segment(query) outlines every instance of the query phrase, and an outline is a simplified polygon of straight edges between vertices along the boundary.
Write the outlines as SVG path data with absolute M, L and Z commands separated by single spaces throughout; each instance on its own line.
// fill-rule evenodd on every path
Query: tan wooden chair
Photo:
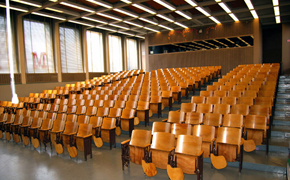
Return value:
M 197 108 L 196 112 L 199 113 L 211 113 L 213 110 L 213 105 L 211 104 L 197 104 Z
M 156 168 L 165 169 L 167 168 L 168 160 L 168 155 L 169 153 L 173 153 L 174 150 L 175 138 L 174 134 L 162 132 L 155 132 L 153 135 L 152 143 L 150 149 L 150 153 L 145 153 L 148 154 L 148 156 L 144 158 L 149 160 L 148 161 L 153 163 L 156 167 Z M 149 155 L 149 154 L 151 154 L 151 158 Z
M 188 174 L 197 174 L 197 178 L 198 180 L 203 179 L 203 156 L 202 143 L 202 139 L 203 138 L 189 135 L 179 135 L 177 140 L 177 144 L 175 150 L 173 153 L 169 155 L 169 164 L 172 168 L 173 167 L 181 168 L 182 172 Z
M 154 113 L 158 113 L 158 118 L 161 117 L 162 117 L 162 96 L 151 96 L 150 105 L 150 110 Z
M 119 108 L 124 109 L 126 104 L 126 101 L 118 100 L 116 101 L 115 102 L 114 108 Z
M 52 106 L 51 104 L 51 108 L 49 112 L 53 112 L 51 113 L 55 112 L 58 112 L 59 108 L 59 105 L 57 105 L 53 104 Z
M 172 91 L 162 91 L 162 103 L 165 107 L 169 107 L 169 112 L 172 108 L 173 98 Z
M 70 104 L 67 108 L 67 114 L 76 114 L 77 110 L 77 106 L 70 106 Z
M 242 95 L 244 91 L 236 90 L 232 90 L 234 91 L 229 91 L 228 93 L 228 97 L 234 97 L 239 98 L 237 97 L 242 97 Z
M 19 125 L 20 129 L 20 133 L 22 138 L 22 140 L 25 146 L 29 144 L 29 136 L 30 138 L 29 127 L 31 126 L 33 119 L 32 117 L 25 117 L 24 116 L 23 121 L 21 125 Z
M 200 91 L 200 96 L 205 97 L 209 97 L 213 96 L 213 91 Z
M 148 95 L 140 95 L 138 101 L 146 101 L 150 102 L 150 96 Z
M 204 125 L 214 126 L 215 128 L 215 137 L 217 137 L 217 129 L 222 126 L 222 114 L 214 113 L 205 113 L 203 120 Z
M 85 162 L 87 159 L 87 155 L 90 155 L 90 158 L 92 158 L 92 148 L 91 144 L 92 138 L 92 124 L 80 124 L 78 128 L 78 132 L 76 136 L 75 135 L 76 142 L 76 146 L 78 150 L 84 152 Z M 63 135 L 64 135 L 66 131 L 64 131 Z M 70 144 L 70 146 L 73 146 L 73 144 Z M 72 154 L 71 152 L 70 155 Z
M 254 104 L 254 98 L 252 97 L 239 97 L 237 103 L 238 104 L 245 104 L 250 106 Z
M 116 135 L 115 131 L 116 127 L 116 119 L 114 118 L 104 118 L 103 121 L 101 128 L 101 137 L 103 141 L 109 143 L 110 145 L 110 149 L 112 149 L 112 146 L 113 144 L 116 149 Z
M 43 119 L 41 118 L 33 118 L 31 125 L 28 129 L 29 129 L 29 133 L 30 139 L 31 140 L 34 147 L 35 148 L 37 148 L 39 145 L 39 131 L 38 131 L 41 127 Z
M 134 124 L 135 110 L 133 109 L 123 109 L 121 117 L 121 126 L 122 130 L 127 131 L 129 131 L 129 137 L 131 137 L 132 132 L 134 129 Z
M 224 116 L 223 123 L 223 127 L 229 127 L 238 128 L 242 130 L 242 137 L 244 137 L 244 120 L 243 115 L 239 114 L 225 114 Z
M 113 94 L 108 96 L 108 100 L 113 100 L 114 101 L 118 100 L 119 96 L 120 95 L 115 95 Z
M 83 99 L 77 99 L 76 104 L 76 106 L 84 106 L 85 105 L 85 101 L 87 100 Z
M 267 126 L 267 120 L 266 116 L 258 115 L 247 115 L 245 121 L 245 139 L 248 140 L 253 140 L 255 143 L 255 145 L 259 145 L 266 144 L 266 154 L 268 154 L 269 148 L 269 139 L 268 141 L 269 136 Z
M 234 114 L 243 114 L 241 115 L 245 116 L 249 114 L 249 105 L 243 104 L 235 104 L 237 105 L 233 105 L 231 108 L 231 113 Z
M 180 82 L 179 85 L 181 88 L 181 96 L 184 97 L 185 96 L 187 100 L 188 98 L 189 93 L 188 90 L 189 92 L 189 87 L 187 86 L 189 86 L 187 82 Z
M 218 91 L 219 90 L 219 86 L 209 85 L 207 87 L 207 91 Z
M 55 120 L 61 120 L 66 121 L 67 119 L 68 114 L 67 116 L 67 114 L 63 114 L 51 113 L 52 114 L 48 114 L 47 118 Z
M 171 125 L 171 123 L 161 122 L 153 122 L 152 129 L 152 136 L 154 132 L 165 132 L 170 133 Z
M 122 152 L 122 168 L 124 171 L 124 166 L 129 166 L 130 161 L 135 164 L 139 164 L 140 165 L 142 164 L 142 160 L 145 156 L 144 152 L 148 152 L 148 148 L 150 147 L 151 137 L 151 131 L 136 129 L 137 130 L 133 130 L 131 140 L 130 139 L 122 142 L 121 144 Z
M 243 155 L 243 145 L 244 141 L 241 137 L 242 135 L 242 129 L 233 128 L 227 127 L 220 127 L 218 130 L 218 136 L 217 134 L 216 144 L 214 148 L 214 154 L 220 156 L 224 156 L 227 162 L 232 162 L 239 161 L 239 171 L 240 173 L 242 169 Z
M 181 102 L 181 86 L 172 86 L 171 88 L 172 94 L 174 101 L 178 101 L 179 105 Z
M 95 100 L 94 102 L 94 106 L 97 107 L 103 107 L 104 101 L 105 100 Z
M 88 108 L 87 106 L 86 115 L 89 116 L 95 116 L 97 113 L 97 107 L 93 106 L 89 106 Z
M 138 101 L 127 101 L 125 107 L 125 109 L 132 109 L 136 110 L 137 109 Z
M 75 114 L 69 114 L 68 116 L 67 114 L 66 121 L 67 122 L 77 122 L 77 117 L 79 117 Z
M 90 117 L 85 115 L 79 115 L 77 118 L 78 125 L 79 124 L 89 124 L 89 121 Z
M 11 125 L 11 130 L 13 137 L 14 142 L 18 143 L 20 140 L 19 136 L 21 135 L 20 128 L 20 126 L 23 122 L 24 116 L 22 115 L 17 115 L 15 118 L 14 122 Z
M 140 121 L 145 121 L 145 128 L 148 124 L 149 126 L 149 102 L 147 101 L 139 101 L 138 104 L 136 112 L 136 114 Z
M 204 104 L 206 101 L 205 102 L 206 98 L 207 97 L 201 96 L 192 96 L 191 101 L 191 103 L 202 104 Z
M 114 106 L 114 100 L 105 100 L 103 106 L 104 107 L 113 108 Z
M 175 136 L 175 141 L 176 139 L 177 141 L 177 137 L 180 135 L 191 135 L 192 131 L 192 126 L 189 124 L 185 124 L 173 123 L 175 124 L 171 124 L 171 134 L 174 134 Z M 175 142 L 175 147 L 176 145 L 176 141 Z
M 185 113 L 183 112 L 174 111 L 170 111 L 169 110 L 168 119 L 162 120 L 163 122 L 174 123 L 180 123 L 180 124 L 184 122 Z
M 270 106 L 266 105 L 252 105 L 251 107 L 250 105 L 250 110 L 249 114 L 252 115 L 259 115 L 266 116 L 267 118 L 267 124 L 273 123 L 271 122 L 270 121 L 271 114 L 270 111 Z M 269 131 L 271 131 L 271 126 L 268 128 L 270 128 Z
M 206 104 L 220 104 L 220 97 L 207 97 L 206 100 Z
M 228 92 L 226 91 L 231 91 L 233 87 L 234 86 L 228 85 L 221 85 L 220 87 L 220 91 L 225 91 Z
M 248 91 L 244 91 L 243 97 L 249 97 L 256 98 L 257 96 L 257 91 L 251 90 L 246 90 Z
M 64 147 L 68 148 L 68 149 L 74 145 L 75 141 L 75 137 L 74 137 L 77 133 L 78 127 L 78 123 L 76 122 L 66 122 L 65 125 L 63 133 L 61 133 L 61 142 L 63 146 Z
M 138 101 L 139 97 L 139 95 L 129 95 L 128 100 L 129 101 Z
M 233 105 L 237 104 L 237 98 L 235 97 L 223 97 L 221 101 L 221 104 L 228 104 L 232 106 Z
M 194 125 L 192 129 L 192 135 L 194 136 L 201 137 L 202 139 L 202 150 L 204 151 L 203 156 L 204 158 L 208 158 L 212 152 L 213 150 L 213 146 L 215 139 L 215 130 L 214 126 L 204 125 Z
M 223 114 L 223 115 L 231 113 L 230 112 L 230 105 L 228 104 L 214 104 L 213 107 L 213 113 Z
M 43 143 L 45 147 L 45 151 L 46 149 L 46 144 L 51 141 L 50 140 L 49 130 L 50 132 L 53 126 L 54 120 L 52 119 L 43 119 L 41 127 L 38 129 L 39 137 L 39 141 Z
M 103 118 L 108 116 L 109 112 L 109 108 L 105 107 L 99 107 L 97 111 L 97 115 L 95 116 L 102 117 Z
M 200 113 L 190 112 L 186 114 L 185 119 L 185 123 L 188 124 L 195 125 L 204 123 L 203 122 L 203 113 Z
M 228 91 L 224 91 L 220 90 L 221 91 L 214 91 L 213 95 L 214 97 L 218 97 L 223 98 L 221 97 L 226 97 L 228 93 Z
M 15 115 L 13 114 L 8 114 L 7 118 L 8 119 L 4 118 L 5 119 L 1 118 L 0 125 L 0 136 L 3 136 L 2 130 L 3 131 L 5 132 L 5 136 L 7 141 L 10 141 L 11 137 L 12 130 L 11 128 L 11 124 L 13 124 L 15 119 Z

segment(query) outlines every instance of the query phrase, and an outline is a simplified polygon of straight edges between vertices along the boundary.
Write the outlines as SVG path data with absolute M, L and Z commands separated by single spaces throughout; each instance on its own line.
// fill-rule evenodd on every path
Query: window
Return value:
M 104 64 L 103 45 L 103 38 L 102 33 L 91 31 L 87 31 L 87 43 L 88 61 L 88 71 L 91 72 L 104 72 Z
M 0 15 L 0 42 L 1 46 L 0 51 L 0 73 L 2 74 L 6 73 L 10 73 L 10 70 L 8 52 L 7 40 L 6 31 L 6 19 L 4 15 Z M 17 66 L 14 54 L 14 52 L 13 52 L 14 70 L 15 73 L 17 73 Z
M 109 35 L 109 52 L 110 68 L 110 72 L 118 72 L 123 70 L 122 54 L 121 37 L 112 35 Z
M 59 28 L 60 38 L 61 58 L 62 70 L 63 73 L 82 73 L 83 71 L 83 66 L 81 52 L 80 31 L 78 28 L 72 27 L 61 27 Z
M 24 19 L 24 25 L 23 23 L 24 29 L 25 50 L 26 56 L 26 68 L 28 73 L 55 73 L 55 69 L 54 62 L 52 46 L 51 33 L 51 28 L 50 23 L 45 21 L 46 20 L 41 21 L 29 19 Z
M 127 66 L 128 70 L 138 69 L 138 64 L 137 47 L 137 41 L 133 39 L 127 39 Z

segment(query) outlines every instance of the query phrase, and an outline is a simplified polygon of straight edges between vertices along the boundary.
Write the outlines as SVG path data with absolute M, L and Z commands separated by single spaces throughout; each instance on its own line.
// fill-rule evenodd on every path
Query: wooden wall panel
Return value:
M 89 79 L 93 79 L 95 77 L 101 77 L 103 75 L 108 75 L 108 73 L 103 72 L 105 73 L 91 73 L 90 71 L 89 75 Z
M 26 74 L 26 82 L 29 83 L 34 83 L 49 82 L 57 82 L 58 80 L 57 73 L 38 73 L 36 74 Z
M 85 81 L 86 77 L 86 74 L 84 73 L 62 73 L 62 80 L 63 82 L 76 81 Z
M 240 48 L 221 49 L 213 50 L 206 50 L 189 52 L 185 52 L 173 53 L 163 54 L 149 55 L 149 70 L 155 70 L 161 68 L 169 68 L 186 67 L 209 66 L 222 66 L 222 73 L 225 74 L 237 66 L 241 64 L 253 64 L 253 47 L 242 47 Z
M 248 35 L 252 35 L 254 31 L 253 30 L 253 21 L 242 21 L 240 22 L 236 22 L 232 23 L 222 24 L 200 28 L 189 28 L 182 30 L 167 31 L 158 33 L 148 34 L 148 38 L 149 46 L 156 45 L 185 42 L 193 41 L 198 40 L 212 39 L 219 38 L 237 36 Z M 202 29 L 202 33 L 198 33 L 200 29 Z
M 10 74 L 0 74 L 0 82 L 1 86 L 3 84 L 10 84 Z M 21 82 L 21 74 L 14 74 L 14 80 L 16 84 L 22 83 Z

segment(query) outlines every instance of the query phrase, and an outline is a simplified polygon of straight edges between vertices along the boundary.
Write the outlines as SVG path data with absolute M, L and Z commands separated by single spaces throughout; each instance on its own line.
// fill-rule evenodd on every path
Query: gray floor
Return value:
M 38 180 L 67 179 L 73 180 L 76 179 L 95 179 L 106 180 L 117 179 L 121 180 L 136 179 L 168 179 L 166 171 L 158 169 L 158 172 L 156 176 L 150 178 L 144 175 L 141 165 L 130 164 L 130 167 L 122 171 L 121 164 L 121 149 L 118 148 L 110 150 L 106 145 L 100 148 L 93 147 L 93 159 L 88 159 L 87 162 L 83 160 L 83 155 L 80 151 L 77 158 L 71 159 L 66 151 L 61 155 L 57 155 L 55 151 L 51 151 L 49 147 L 45 152 L 43 147 L 35 150 L 32 145 L 25 147 L 22 143 L 16 144 L 13 142 L 7 142 L 3 138 L 0 142 L 0 180 L 12 180 L 16 179 L 23 180 Z M 286 176 L 282 174 L 270 173 L 243 169 L 241 174 L 238 173 L 238 168 L 228 167 L 222 170 L 211 169 L 210 163 L 204 163 L 204 179 L 207 180 L 243 179 L 267 180 L 274 179 L 285 179 Z M 195 179 L 197 175 L 185 175 L 185 179 Z

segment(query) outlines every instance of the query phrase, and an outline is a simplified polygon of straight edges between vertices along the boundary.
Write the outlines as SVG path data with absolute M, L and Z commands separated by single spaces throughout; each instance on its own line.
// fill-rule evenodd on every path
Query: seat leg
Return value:
M 134 129 L 134 118 L 130 119 L 129 120 L 129 137 L 131 137 L 132 132 Z
M 172 97 L 169 97 L 169 111 L 173 110 L 172 109 Z
M 160 103 L 158 103 L 158 118 L 162 117 L 162 109 L 161 108 L 162 104 Z
M 149 127 L 149 110 L 145 110 L 145 128 L 147 125 L 147 123 Z

